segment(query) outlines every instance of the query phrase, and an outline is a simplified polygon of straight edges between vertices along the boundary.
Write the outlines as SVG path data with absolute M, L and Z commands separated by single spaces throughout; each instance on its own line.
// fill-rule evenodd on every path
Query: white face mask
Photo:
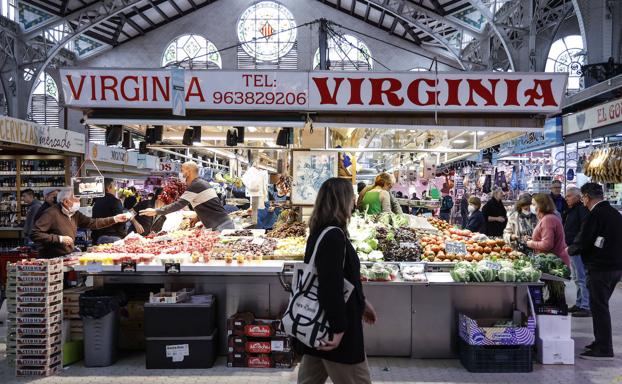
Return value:
M 527 208 L 523 208 L 522 211 L 523 214 L 527 215 L 531 213 L 531 207 Z
M 178 176 L 181 182 L 186 183 L 186 178 L 183 173 L 184 172 L 180 172 Z
M 533 205 L 531 205 L 530 208 L 531 213 L 536 214 L 537 214 L 537 207 Z
M 473 205 L 469 205 L 468 208 L 468 212 L 471 213 L 475 212 L 478 209 Z
M 80 208 L 80 203 L 81 202 L 77 201 L 70 206 L 72 207 L 68 209 L 69 213 L 73 214 L 77 212 Z

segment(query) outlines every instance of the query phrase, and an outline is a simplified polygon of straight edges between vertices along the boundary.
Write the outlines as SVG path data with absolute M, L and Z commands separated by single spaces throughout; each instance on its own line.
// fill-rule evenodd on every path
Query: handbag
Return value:
M 292 293 L 286 310 L 282 318 L 283 327 L 286 333 L 311 348 L 316 348 L 320 345 L 320 341 L 329 339 L 330 326 L 325 318 L 324 310 L 320 307 L 318 291 L 318 279 L 317 270 L 315 264 L 315 259 L 318 247 L 325 234 L 330 230 L 337 227 L 332 226 L 324 229 L 321 233 L 316 241 L 314 249 L 309 263 L 299 264 L 294 268 L 294 272 L 292 284 Z M 347 302 L 354 288 L 350 282 L 344 279 L 344 302 Z M 345 254 L 344 256 L 344 267 L 345 265 Z

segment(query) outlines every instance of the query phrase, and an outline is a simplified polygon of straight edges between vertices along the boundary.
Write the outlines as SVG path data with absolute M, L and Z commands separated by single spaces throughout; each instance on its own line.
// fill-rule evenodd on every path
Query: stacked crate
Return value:
M 61 334 L 63 313 L 62 303 L 63 275 L 63 264 L 61 259 L 32 259 L 19 261 L 15 265 L 16 270 L 15 321 L 16 338 L 15 359 L 16 376 L 47 376 L 59 372 L 62 367 Z
M 84 339 L 83 330 L 83 323 L 79 313 L 79 296 L 88 289 L 80 286 L 80 288 L 70 288 L 63 291 L 63 315 L 64 320 L 69 322 L 69 334 L 66 340 L 76 341 Z
M 7 319 L 7 336 L 6 334 L 7 342 L 6 347 L 7 359 L 8 366 L 15 367 L 16 350 L 16 280 L 17 276 L 16 271 L 16 265 L 8 262 L 6 269 L 7 273 L 6 292 L 6 297 L 8 314 Z

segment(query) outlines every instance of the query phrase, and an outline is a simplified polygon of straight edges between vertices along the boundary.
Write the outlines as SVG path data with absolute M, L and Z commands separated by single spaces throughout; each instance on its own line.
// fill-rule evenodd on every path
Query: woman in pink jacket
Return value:
M 527 246 L 537 252 L 544 253 L 552 253 L 561 258 L 566 265 L 570 267 L 570 259 L 566 249 L 565 237 L 562 223 L 559 217 L 555 213 L 556 209 L 554 203 L 549 195 L 542 193 L 533 195 L 531 209 L 538 217 L 538 223 L 534 230 L 532 239 L 527 241 Z

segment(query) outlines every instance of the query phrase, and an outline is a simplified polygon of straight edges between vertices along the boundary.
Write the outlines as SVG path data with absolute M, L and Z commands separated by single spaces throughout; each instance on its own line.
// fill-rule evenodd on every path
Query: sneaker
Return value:
M 610 361 L 614 359 L 614 357 L 613 353 L 604 353 L 599 351 L 593 350 L 589 350 L 585 352 L 580 354 L 579 357 L 583 359 L 590 360 Z
M 573 313 L 581 310 L 580 308 L 575 305 L 571 307 L 566 311 L 569 313 Z
M 583 318 L 592 316 L 591 311 L 583 309 L 581 309 L 577 311 L 572 313 L 572 317 L 583 317 Z
M 596 344 L 595 340 L 594 342 L 593 342 L 589 344 L 584 347 L 585 350 L 593 350 L 595 348 Z

